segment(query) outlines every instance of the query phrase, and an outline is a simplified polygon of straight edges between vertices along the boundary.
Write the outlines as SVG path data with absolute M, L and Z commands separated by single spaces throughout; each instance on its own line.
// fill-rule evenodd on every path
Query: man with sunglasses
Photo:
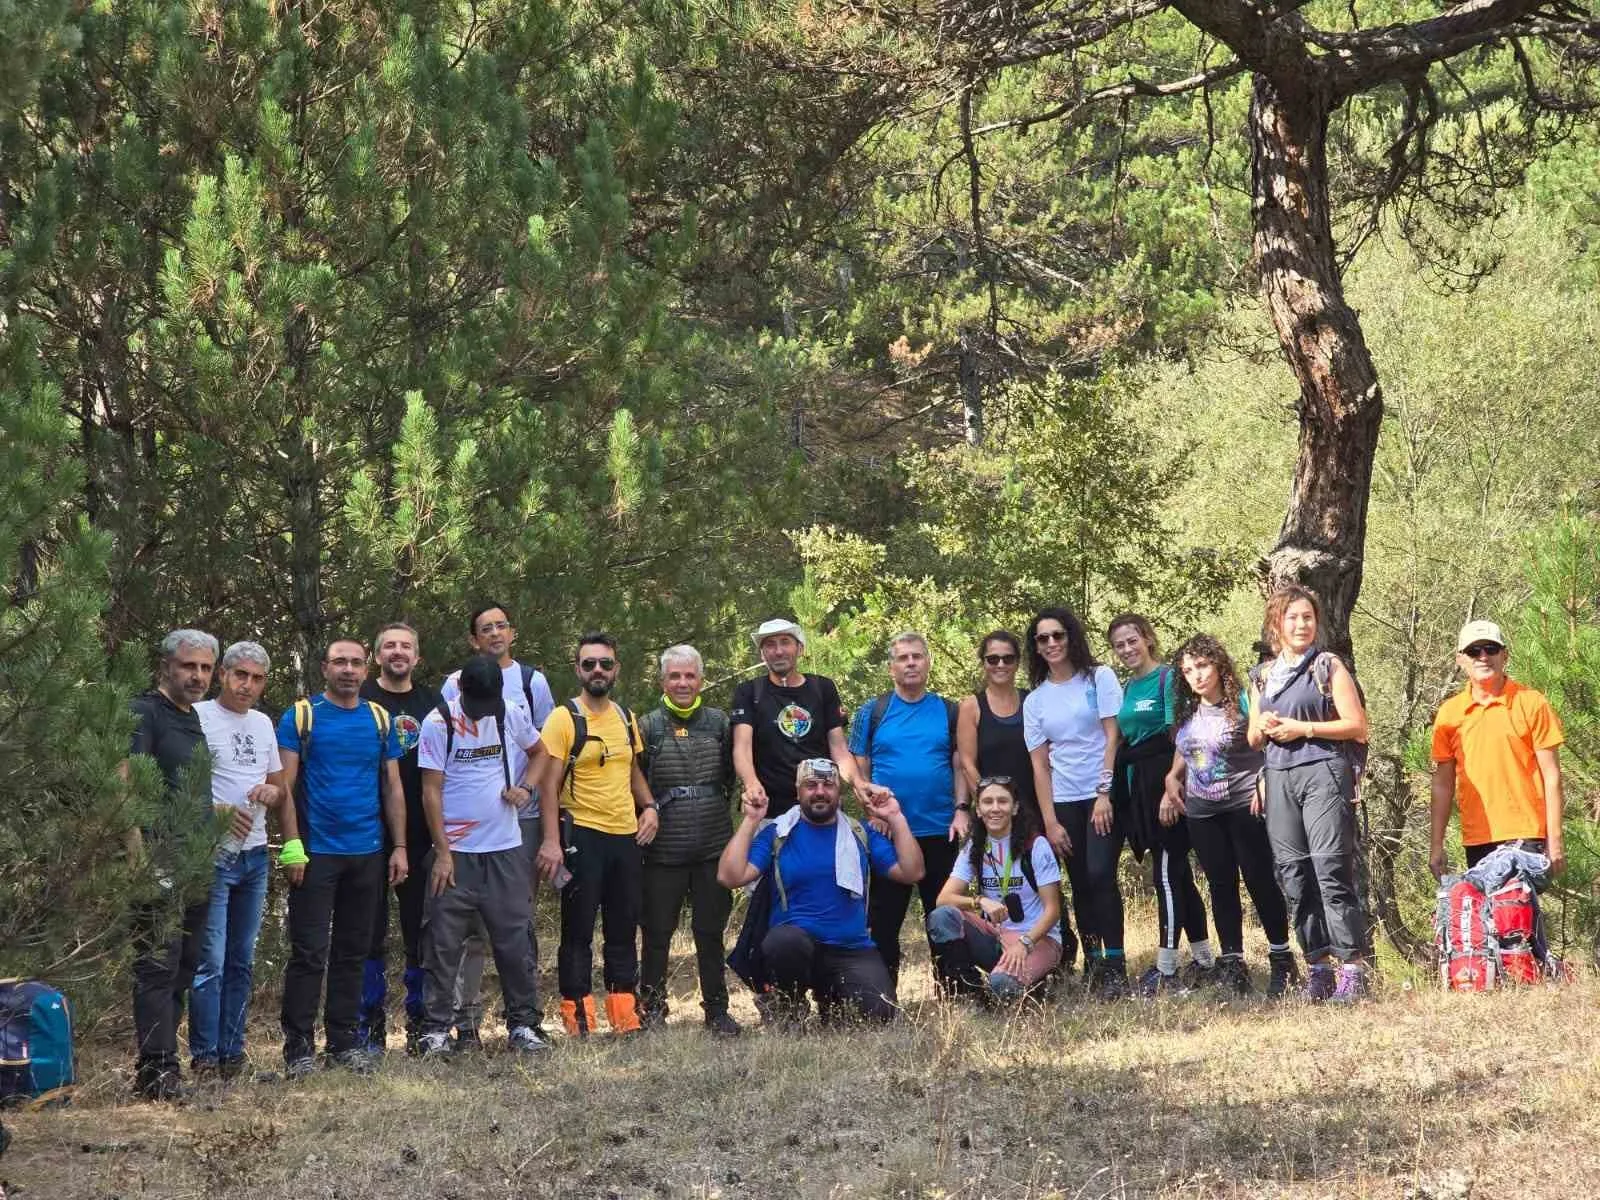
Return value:
M 889 838 L 840 812 L 841 772 L 830 758 L 803 760 L 796 769 L 797 805 L 775 820 L 767 823 L 765 798 L 744 794 L 742 820 L 719 860 L 718 878 L 726 888 L 744 887 L 770 872 L 774 894 L 768 928 L 761 942 L 762 973 L 779 998 L 773 1014 L 779 1024 L 798 1025 L 809 1009 L 808 992 L 815 996 L 824 1021 L 833 1020 L 841 1007 L 864 1019 L 889 1021 L 897 1011 L 894 984 L 867 930 L 867 896 L 874 875 L 905 887 L 919 882 L 924 870 L 921 850 L 891 791 L 879 787 L 861 798 L 869 816 L 889 829 Z
M 580 637 L 574 662 L 580 695 L 554 710 L 540 734 L 550 758 L 541 790 L 547 802 L 537 865 L 540 876 L 555 882 L 564 865 L 571 876 L 562 887 L 558 975 L 563 1023 L 569 1036 L 586 1036 L 597 1027 L 592 991 L 594 930 L 597 916 L 603 927 L 603 969 L 607 1019 L 614 1033 L 632 1033 L 641 1028 L 636 997 L 638 971 L 637 930 L 641 908 L 642 850 L 658 833 L 658 812 L 639 762 L 642 740 L 636 719 L 610 697 L 619 673 L 615 638 L 598 630 Z M 570 825 L 570 846 L 562 847 L 563 825 Z
M 1467 686 L 1441 706 L 1434 722 L 1431 756 L 1433 760 L 1430 867 L 1437 878 L 1447 873 L 1444 839 L 1453 806 L 1459 805 L 1462 839 L 1468 868 L 1473 867 L 1493 850 L 1508 843 L 1549 857 L 1552 876 L 1565 866 L 1562 826 L 1563 801 L 1559 749 L 1565 738 L 1559 718 L 1544 695 L 1507 677 L 1508 647 L 1497 623 L 1476 619 L 1463 626 L 1458 639 L 1457 663 L 1467 680 Z

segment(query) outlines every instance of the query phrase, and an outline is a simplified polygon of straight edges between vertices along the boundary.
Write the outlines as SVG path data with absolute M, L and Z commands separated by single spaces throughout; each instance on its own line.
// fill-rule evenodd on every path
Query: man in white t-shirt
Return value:
M 246 1017 L 252 989 L 254 953 L 262 919 L 268 876 L 266 810 L 278 806 L 284 797 L 282 768 L 273 722 L 255 707 L 265 689 L 270 663 L 266 650 L 256 642 L 240 641 L 226 648 L 220 666 L 221 691 L 218 698 L 194 704 L 212 761 L 212 797 L 217 810 L 234 812 L 229 835 L 219 854 L 210 891 L 208 916 L 201 938 L 190 1003 L 189 1034 L 193 1073 L 199 1078 L 212 1071 L 231 1079 L 243 1069 Z
M 455 1018 L 455 986 L 467 937 L 479 921 L 487 936 L 502 986 L 509 1045 L 513 1050 L 536 1051 L 550 1048 L 543 1034 L 535 980 L 537 969 L 531 926 L 529 864 L 523 849 L 517 814 L 546 765 L 544 750 L 525 705 L 504 702 L 499 668 L 493 656 L 481 655 L 470 660 L 459 674 L 460 698 L 445 702 L 424 720 L 419 747 L 424 809 L 432 836 L 424 920 L 424 1017 L 419 1047 L 425 1058 L 451 1053 L 449 1030 Z M 510 771 L 513 756 L 526 764 L 519 775 Z
M 541 729 L 556 705 L 546 677 L 541 671 L 512 657 L 517 633 L 506 608 L 496 601 L 484 601 L 469 616 L 468 641 L 475 653 L 495 658 L 500 670 L 502 695 L 506 704 L 527 707 L 536 729 Z M 474 1048 L 481 1012 L 481 982 L 485 957 L 483 930 L 475 929 L 469 934 L 455 989 L 457 1048 Z M 541 839 L 539 794 L 536 787 L 518 811 L 522 843 L 529 864 L 530 884 L 529 908 L 531 914 L 535 907 L 539 877 L 533 865 Z M 448 676 L 440 687 L 441 700 L 452 701 L 460 696 L 459 671 Z M 527 765 L 518 747 L 513 746 L 510 765 L 513 778 L 519 778 Z M 535 931 L 534 952 L 537 959 L 537 940 Z

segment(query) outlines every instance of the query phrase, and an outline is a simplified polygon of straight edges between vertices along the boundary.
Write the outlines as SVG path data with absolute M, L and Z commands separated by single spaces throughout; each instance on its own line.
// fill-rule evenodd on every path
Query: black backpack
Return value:
M 876 729 L 886 712 L 894 692 L 883 693 L 875 697 L 869 709 L 865 739 L 865 755 L 872 757 L 873 740 Z M 956 736 L 959 708 L 957 702 L 945 697 L 940 697 L 946 709 L 949 742 L 952 753 L 956 747 Z
M 576 699 L 569 699 L 566 703 L 573 725 L 573 736 L 572 745 L 565 762 L 565 785 L 571 795 L 575 792 L 575 766 L 584 746 L 590 741 L 600 742 L 603 753 L 605 744 L 602 738 L 589 733 L 587 720 L 580 702 Z M 629 710 L 620 702 L 612 700 L 626 731 L 630 750 L 637 759 L 643 749 L 638 742 L 635 721 Z
M 507 710 L 503 698 L 497 701 L 496 707 L 492 714 L 496 720 L 501 750 L 500 756 L 506 788 L 510 788 L 512 784 L 509 766 L 509 744 L 507 740 L 506 725 Z M 455 728 L 449 702 L 441 701 L 436 709 L 444 723 L 446 731 L 446 748 L 445 763 L 447 768 L 452 759 Z

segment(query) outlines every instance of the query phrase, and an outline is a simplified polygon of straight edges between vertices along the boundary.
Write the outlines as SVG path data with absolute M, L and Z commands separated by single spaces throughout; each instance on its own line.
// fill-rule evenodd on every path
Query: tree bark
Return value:
M 1356 312 L 1345 301 L 1331 230 L 1326 134 L 1335 96 L 1320 72 L 1314 69 L 1275 76 L 1256 74 L 1250 111 L 1253 179 L 1254 251 L 1266 302 L 1286 358 L 1298 381 L 1299 445 L 1290 500 L 1277 544 L 1264 563 L 1268 589 L 1293 581 L 1311 587 L 1322 601 L 1324 644 L 1350 659 L 1352 650 L 1348 623 L 1361 587 L 1370 480 L 1384 406 L 1377 376 Z

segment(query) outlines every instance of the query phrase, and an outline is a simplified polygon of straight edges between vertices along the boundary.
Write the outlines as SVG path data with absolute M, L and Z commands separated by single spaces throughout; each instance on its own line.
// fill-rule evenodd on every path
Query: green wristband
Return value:
M 278 857 L 278 863 L 280 867 L 301 866 L 309 864 L 309 857 L 305 850 L 302 840 L 297 838 L 286 841 L 283 846 Z

